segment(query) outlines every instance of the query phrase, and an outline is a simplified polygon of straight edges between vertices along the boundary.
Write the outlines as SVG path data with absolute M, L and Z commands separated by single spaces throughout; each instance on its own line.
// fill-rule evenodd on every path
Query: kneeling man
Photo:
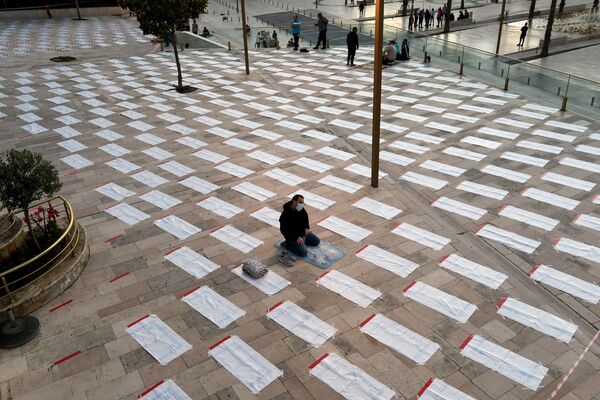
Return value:
M 288 251 L 283 251 L 279 261 L 286 265 L 291 266 L 296 259 L 290 252 L 298 256 L 303 257 L 307 255 L 308 251 L 306 246 L 318 246 L 321 240 L 313 233 L 310 230 L 308 214 L 304 208 L 304 197 L 299 194 L 295 194 L 292 199 L 283 205 L 283 210 L 279 219 L 280 225 L 280 230 L 285 239 L 283 245 Z

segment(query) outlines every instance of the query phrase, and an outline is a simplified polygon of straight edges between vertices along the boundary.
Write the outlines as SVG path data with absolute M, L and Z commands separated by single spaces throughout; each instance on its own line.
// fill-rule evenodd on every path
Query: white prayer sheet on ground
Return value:
M 465 323 L 477 309 L 476 306 L 461 299 L 438 289 L 423 282 L 418 281 L 414 281 L 404 289 L 404 295 L 409 298 L 448 317 L 453 319 L 460 323 Z
M 328 186 L 330 186 L 348 193 L 354 193 L 358 190 L 362 188 L 363 186 L 354 182 L 347 180 L 332 175 L 328 175 L 318 180 L 318 182 Z
M 143 400 L 192 400 L 182 389 L 177 386 L 175 382 L 170 379 L 161 382 L 157 385 L 153 386 L 150 390 L 145 392 L 137 398 Z
M 61 158 L 61 162 L 62 161 L 71 167 L 75 169 L 80 169 L 93 165 L 93 164 L 94 163 L 78 154 L 73 154 L 66 157 Z
M 368 307 L 371 303 L 382 295 L 381 292 L 368 286 L 361 282 L 343 273 L 336 270 L 332 270 L 325 273 L 318 277 L 317 283 L 326 287 L 327 288 L 364 308 Z
M 549 335 L 562 342 L 569 343 L 577 330 L 578 326 L 560 318 L 550 313 L 535 307 L 529 305 L 516 299 L 508 297 L 500 300 L 497 306 L 499 315 L 511 319 L 540 332 Z
M 135 180 L 152 188 L 155 188 L 169 181 L 158 175 L 146 170 L 145 170 L 132 175 L 131 174 L 131 178 L 135 179 Z
M 360 331 L 370 336 L 420 365 L 425 364 L 440 347 L 438 344 L 405 327 L 391 319 L 381 314 L 374 314 L 360 324 Z
M 409 171 L 400 176 L 400 179 L 403 180 L 430 188 L 430 189 L 439 190 L 448 184 L 448 181 L 435 178 L 425 175 Z
M 590 245 L 570 239 L 566 238 L 561 238 L 553 243 L 554 249 L 558 252 L 563 252 L 575 256 L 580 257 L 589 261 L 600 263 L 600 248 L 592 245 Z
M 232 187 L 232 189 L 255 199 L 259 201 L 264 201 L 270 198 L 275 196 L 276 194 L 272 192 L 249 182 L 243 182 Z
M 541 242 L 519 235 L 513 232 L 502 229 L 489 224 L 486 224 L 476 232 L 477 235 L 500 243 L 520 251 L 530 254 L 534 252 L 541 244 Z
M 197 205 L 216 214 L 228 219 L 244 211 L 243 209 L 236 206 L 232 204 L 222 200 L 214 196 L 211 196 L 197 203 Z
M 105 210 L 108 213 L 126 223 L 129 225 L 134 225 L 150 217 L 151 216 L 125 203 L 121 203 L 116 205 Z
M 182 203 L 182 201 L 174 197 L 161 192 L 157 190 L 153 190 L 143 195 L 139 196 L 141 199 L 158 207 L 162 209 L 162 210 L 166 210 L 177 205 Z
M 535 280 L 549 286 L 563 291 L 574 296 L 582 299 L 593 304 L 597 304 L 600 300 L 600 286 L 596 284 L 588 282 L 584 280 L 565 273 L 546 265 L 539 265 L 530 272 L 530 277 Z
M 178 177 L 182 177 L 190 174 L 196 171 L 176 161 L 170 161 L 159 166 L 159 167 L 164 170 Z
M 289 301 L 282 301 L 269 308 L 267 314 L 267 318 L 275 320 L 279 324 L 295 335 L 316 348 L 322 345 L 338 331 L 335 328 L 299 306 Z
M 497 372 L 522 385 L 534 391 L 536 391 L 549 370 L 540 364 L 532 361 L 492 342 L 477 335 L 468 337 L 461 347 L 461 354 Z
M 128 334 L 149 353 L 162 365 L 166 365 L 193 347 L 188 343 L 159 318 L 156 315 L 152 314 L 144 317 L 128 326 L 126 330 Z
M 230 271 L 267 295 L 272 295 L 277 293 L 292 283 L 287 280 L 276 273 L 270 270 L 261 278 L 257 279 L 245 273 L 242 268 L 241 264 Z
M 218 165 L 214 168 L 216 169 L 234 176 L 239 178 L 243 178 L 254 173 L 254 171 L 229 162 L 225 162 Z
M 355 207 L 366 211 L 374 215 L 390 220 L 403 211 L 396 208 L 367 197 L 364 197 L 352 204 Z
M 365 245 L 355 253 L 357 257 L 376 265 L 404 278 L 417 269 L 419 265 L 411 261 L 373 245 Z
M 165 255 L 165 259 L 169 261 L 197 279 L 201 279 L 209 273 L 219 268 L 220 266 L 213 262 L 186 246 L 171 251 Z
M 510 193 L 502 189 L 495 188 L 490 186 L 484 185 L 469 181 L 465 180 L 456 186 L 457 189 L 465 191 L 471 193 L 482 195 L 482 196 L 498 200 L 502 200 Z
M 202 286 L 182 296 L 181 300 L 189 305 L 220 328 L 223 329 L 239 318 L 245 315 L 245 311 L 216 292 L 207 286 Z
M 531 175 L 526 174 L 514 171 L 504 168 L 493 165 L 488 165 L 481 169 L 482 172 L 499 177 L 512 181 L 520 183 L 526 183 L 531 177 Z
M 499 215 L 508 218 L 542 229 L 546 231 L 551 231 L 558 225 L 560 221 L 558 220 L 543 216 L 542 215 L 509 205 L 501 208 L 498 212 Z
M 227 336 L 222 340 L 211 346 L 208 353 L 221 365 L 249 389 L 252 393 L 256 394 L 278 378 L 283 376 L 283 372 L 244 342 L 238 336 Z
M 209 236 L 213 237 L 244 253 L 248 253 L 264 243 L 250 235 L 243 232 L 230 225 L 226 225 L 215 229 L 211 232 Z
M 445 197 L 441 197 L 435 201 L 431 205 L 434 207 L 442 209 L 474 220 L 478 220 L 488 212 L 484 209 L 464 203 Z
M 551 172 L 546 172 L 541 177 L 542 180 L 551 182 L 559 184 L 580 190 L 590 191 L 594 188 L 596 184 L 590 181 L 582 180 L 559 174 Z
M 219 186 L 195 176 L 192 176 L 178 182 L 179 183 L 202 194 L 207 194 L 216 190 L 219 189 Z
M 477 400 L 470 396 L 437 378 L 431 378 L 421 389 L 418 393 L 417 396 L 419 400 Z
M 279 168 L 275 168 L 271 170 L 264 173 L 264 175 L 283 183 L 290 186 L 296 186 L 301 184 L 307 181 L 301 177 L 288 172 Z
M 173 215 L 168 216 L 154 221 L 154 225 L 158 226 L 160 228 L 176 237 L 181 240 L 184 240 L 193 235 L 201 232 L 201 229 L 189 223 L 178 217 Z
M 310 375 L 314 376 L 345 398 L 349 400 L 390 400 L 396 396 L 395 392 L 360 369 L 336 354 L 326 354 L 310 366 Z
M 279 220 L 280 214 L 281 213 L 268 207 L 263 207 L 258 210 L 250 214 L 250 217 L 257 219 L 266 223 L 271 226 L 279 229 L 280 225 Z
M 353 241 L 358 242 L 362 241 L 373 232 L 334 216 L 330 216 L 318 222 L 318 225 L 322 227 L 330 230 Z
M 128 197 L 135 195 L 136 193 L 127 189 L 116 184 L 111 182 L 96 188 L 95 190 L 100 193 L 112 199 L 113 200 L 120 201 Z
M 501 285 L 508 277 L 507 275 L 496 271 L 488 267 L 474 262 L 456 254 L 452 254 L 440 260 L 440 266 L 453 272 L 468 278 L 474 281 L 484 285 L 492 289 L 498 289 Z
M 257 150 L 250 153 L 246 154 L 246 156 L 265 163 L 269 165 L 274 165 L 279 163 L 283 161 L 283 159 L 266 152 L 259 150 Z
M 452 241 L 451 240 L 423 229 L 407 223 L 401 223 L 391 232 L 397 235 L 413 241 L 435 250 L 441 250 Z
M 568 210 L 573 210 L 579 205 L 579 201 L 575 200 L 562 196 L 552 193 L 544 191 L 534 188 L 528 188 L 521 192 L 522 196 L 526 197 L 548 204 L 561 208 Z

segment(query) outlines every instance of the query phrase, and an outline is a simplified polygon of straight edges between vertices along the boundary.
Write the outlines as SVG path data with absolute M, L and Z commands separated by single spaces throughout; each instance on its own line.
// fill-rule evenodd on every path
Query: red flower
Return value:
M 59 215 L 59 211 L 54 208 L 51 205 L 47 210 L 48 219 L 51 220 L 55 220 Z

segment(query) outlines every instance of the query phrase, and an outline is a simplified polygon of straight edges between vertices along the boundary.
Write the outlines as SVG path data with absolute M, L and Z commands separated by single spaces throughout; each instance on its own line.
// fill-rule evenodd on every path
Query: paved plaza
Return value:
M 190 399 L 391 399 L 545 399 L 568 376 L 555 399 L 600 400 L 600 342 L 592 343 L 600 327 L 600 217 L 598 209 L 600 122 L 551 107 L 521 93 L 508 92 L 414 60 L 384 69 L 380 188 L 371 188 L 372 47 L 360 47 L 354 68 L 345 66 L 345 48 L 299 54 L 288 49 L 251 51 L 251 75 L 245 76 L 242 54 L 223 50 L 185 51 L 180 55 L 186 83 L 199 89 L 191 94 L 179 94 L 171 88 L 176 79 L 174 58 L 131 29 L 133 20 L 104 17 L 77 28 L 79 22 L 55 20 L 44 32 L 72 29 L 86 37 L 96 28 L 115 26 L 114 42 L 104 47 L 92 40 L 66 54 L 79 57 L 75 63 L 54 64 L 35 47 L 8 47 L 0 61 L 0 151 L 22 146 L 42 153 L 58 167 L 63 183 L 62 195 L 70 201 L 90 243 L 91 259 L 81 276 L 66 292 L 32 314 L 42 322 L 41 335 L 20 349 L 0 351 L 0 398 L 81 400 L 114 399 Z M 294 193 L 304 194 L 313 232 L 346 255 L 325 270 L 300 260 L 291 268 L 278 264 L 279 216 L 283 205 Z M 270 268 L 266 277 L 254 282 L 238 266 L 252 256 Z M 14 28 L 3 40 L 28 37 L 26 28 Z

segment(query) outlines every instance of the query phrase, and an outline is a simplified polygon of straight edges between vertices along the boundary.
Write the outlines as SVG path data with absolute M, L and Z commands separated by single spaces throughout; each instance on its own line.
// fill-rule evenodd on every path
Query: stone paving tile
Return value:
M 554 172 L 600 184 L 595 173 L 558 163 L 565 155 L 595 163 L 594 159 L 574 150 L 576 144 L 595 144 L 589 135 L 599 127 L 577 115 L 552 112 L 543 122 L 509 113 L 534 101 L 526 98 L 507 99 L 503 106 L 481 103 L 475 96 L 502 99 L 490 86 L 468 87 L 472 80 L 413 62 L 385 71 L 384 105 L 401 107 L 396 111 L 383 110 L 383 122 L 395 125 L 392 131 L 383 129 L 383 150 L 416 160 L 406 167 L 382 159 L 381 168 L 387 175 L 376 190 L 369 187 L 369 178 L 344 169 L 353 163 L 369 166 L 370 146 L 351 135 L 370 132 L 370 121 L 354 111 L 368 110 L 371 75 L 364 69 L 338 69 L 337 59 L 344 55 L 337 49 L 300 58 L 284 52 L 252 52 L 253 74 L 246 79 L 237 56 L 222 51 L 182 53 L 186 80 L 201 89 L 184 97 L 168 90 L 174 76 L 172 59 L 166 54 L 148 54 L 135 46 L 129 56 L 102 49 L 114 57 L 61 67 L 35 64 L 28 68 L 12 66 L 2 72 L 2 123 L 8 127 L 6 144 L 36 148 L 56 163 L 64 181 L 64 191 L 87 230 L 93 257 L 78 283 L 50 305 L 35 313 L 45 326 L 41 337 L 20 352 L 0 356 L 0 364 L 12 372 L 0 378 L 1 394 L 10 388 L 11 394 L 35 399 L 47 387 L 60 398 L 132 398 L 160 379 L 173 378 L 192 398 L 337 399 L 338 395 L 308 372 L 308 365 L 326 352 L 336 352 L 395 390 L 399 398 L 413 398 L 429 377 L 438 377 L 478 399 L 538 398 L 550 390 L 591 338 L 600 309 L 561 291 L 532 283 L 526 273 L 537 263 L 545 263 L 589 282 L 598 281 L 600 269 L 594 262 L 553 250 L 551 241 L 561 236 L 594 245 L 600 233 L 570 223 L 578 212 L 595 214 L 594 190 L 588 192 L 541 180 L 542 173 Z M 333 267 L 383 293 L 366 309 L 314 282 L 323 271 L 298 261 L 290 270 L 276 264 L 277 229 L 248 215 L 264 205 L 278 211 L 290 194 L 307 190 L 336 202 L 322 211 L 307 202 L 313 230 L 348 254 Z M 459 354 L 459 345 L 471 334 L 479 334 L 551 369 L 536 393 Z M 285 373 L 256 396 L 208 355 L 208 347 L 227 335 L 237 335 Z M 442 346 L 425 365 L 420 366 L 359 331 L 359 323 L 379 312 Z M 149 312 L 155 314 L 194 347 L 166 366 L 161 366 L 124 331 L 127 325 Z M 578 324 L 580 329 L 567 345 L 521 324 L 497 316 L 496 302 L 508 295 Z M 279 300 L 290 300 L 337 328 L 337 334 L 317 350 L 264 315 Z M 404 296 L 403 288 L 416 279 L 476 305 L 478 309 L 464 325 Z M 179 299 L 184 293 L 204 284 L 244 309 L 247 314 L 221 330 Z M 491 289 L 438 266 L 440 258 L 455 252 L 510 276 L 499 289 Z M 291 282 L 290 286 L 270 297 L 228 271 L 250 256 L 263 260 L 270 269 Z M 374 244 L 420 265 L 410 276 L 400 277 L 354 255 L 363 244 Z M 201 279 L 195 279 L 163 257 L 177 246 L 189 246 L 221 267 Z M 540 247 L 529 254 L 473 234 L 484 223 L 540 241 Z M 130 177 L 145 169 L 168 181 L 154 188 L 183 202 L 165 211 L 138 197 L 154 189 Z M 264 242 L 247 255 L 209 235 L 214 228 L 228 224 Z M 225 143 L 222 131 L 211 129 L 201 115 L 222 121 L 217 126 L 283 160 L 272 167 L 247 155 L 251 152 Z M 560 221 L 550 233 L 497 214 L 502 205 L 513 205 Z M 408 223 L 452 240 L 440 250 L 390 233 L 399 223 Z M 373 232 L 359 243 L 318 226 L 316 222 L 330 214 Z M 594 356 L 570 381 L 579 398 L 593 398 L 592 378 L 597 376 L 598 359 Z M 202 230 L 181 240 L 152 224 L 154 220 L 173 214 Z M 565 210 L 521 195 L 521 190 L 532 187 L 580 201 L 576 210 Z M 477 222 L 458 213 L 430 207 L 440 195 L 487 210 Z M 216 169 L 217 164 L 194 155 L 198 150 L 209 150 L 228 157 L 227 162 L 255 171 L 244 179 Z M 403 210 L 389 221 L 351 205 L 366 196 Z M 131 227 L 104 211 L 122 202 L 151 216 Z M 245 210 L 228 219 L 194 204 L 211 195 Z M 111 142 L 131 151 L 120 157 L 141 167 L 124 174 L 105 164 L 117 158 L 103 150 Z M 463 179 L 509 191 L 503 201 L 456 188 Z M 479 171 L 488 163 L 533 176 L 524 184 Z M 231 189 L 245 180 L 276 194 L 262 202 Z M 118 202 L 93 190 L 110 181 L 137 193 Z M 448 108 L 442 113 L 427 112 L 392 96 L 416 96 L 405 90 L 417 88 L 431 92 L 413 104 Z M 399 179 L 408 171 L 449 182 L 440 190 Z M 329 174 L 363 186 L 352 195 L 318 181 Z M 179 183 L 192 175 L 221 187 L 204 195 Z M 274 167 L 307 179 L 306 183 L 291 185 L 263 175 Z M 500 158 L 508 151 L 550 160 L 543 168 Z M 564 147 L 560 156 L 516 146 L 520 139 Z M 329 172 L 317 172 L 294 164 L 301 155 L 333 166 Z M 575 135 L 574 144 L 531 134 L 534 128 Z M 466 160 L 443 152 L 452 146 L 486 155 L 482 161 Z M 299 90 L 309 91 L 344 113 L 337 116 L 316 110 L 320 105 Z M 357 155 L 347 161 L 317 152 L 326 145 Z M 160 167 L 173 160 L 195 171 L 178 177 Z M 302 123 L 306 128 L 288 128 L 258 113 L 266 110 L 282 114 L 282 122 Z M 481 127 L 517 132 L 520 138 L 511 140 L 485 134 Z M 442 168 L 427 169 L 423 163 L 430 160 L 467 170 L 458 176 Z M 151 127 L 145 137 L 135 126 L 137 115 L 126 110 L 133 105 Z M 94 164 L 77 170 L 63 160 L 78 154 Z M 77 349 L 83 353 L 50 372 L 49 364 Z M 544 125 L 549 120 L 572 123 L 588 129 L 584 132 Z M 301 134 L 312 128 L 334 136 L 332 143 Z M 468 135 L 498 142 L 496 150 L 464 140 Z M 80 121 L 66 126 L 56 102 L 74 109 L 66 114 Z M 172 154 L 162 161 L 142 151 L 154 146 Z M 56 144 L 74 139 L 88 147 L 73 152 Z M 393 116 L 398 111 L 428 118 L 421 124 Z M 494 111 L 487 115 L 459 108 L 464 104 L 490 107 Z M 502 124 L 500 117 L 536 125 L 528 129 Z M 272 141 L 266 133 L 252 134 L 251 123 L 282 136 Z M 443 117 L 447 112 L 480 119 L 468 123 Z M 292 144 L 276 145 L 284 138 L 311 148 L 296 152 Z M 330 123 L 336 119 L 363 125 L 357 130 Z M 194 150 L 181 142 L 192 138 L 207 143 Z M 70 299 L 74 302 L 52 314 L 45 310 Z M 95 377 L 90 372 L 99 367 L 111 369 L 111 374 Z M 339 98 L 363 101 L 362 107 L 340 103 Z M 450 134 L 429 121 L 461 129 Z M 321 123 L 305 122 L 295 116 L 321 117 Z M 460 105 L 436 101 L 435 96 L 461 101 Z M 29 134 L 34 122 L 49 131 Z M 473 92 L 474 97 L 464 97 L 447 89 Z M 123 136 L 109 142 L 106 129 Z M 412 84 L 398 84 L 393 78 L 415 79 Z M 416 145 L 428 147 L 421 155 L 410 150 Z M 445 140 L 431 144 L 421 134 Z M 342 85 L 349 82 L 364 85 L 363 90 Z M 441 84 L 445 89 L 432 90 L 428 83 Z M 361 64 L 369 61 L 369 52 L 361 54 Z M 182 126 L 190 128 L 189 135 L 177 132 Z M 165 141 L 154 145 L 141 141 L 150 139 Z M 109 280 L 124 273 L 130 273 L 113 283 Z M 78 381 L 66 389 L 60 384 Z M 24 82 L 19 72 L 29 72 Z

